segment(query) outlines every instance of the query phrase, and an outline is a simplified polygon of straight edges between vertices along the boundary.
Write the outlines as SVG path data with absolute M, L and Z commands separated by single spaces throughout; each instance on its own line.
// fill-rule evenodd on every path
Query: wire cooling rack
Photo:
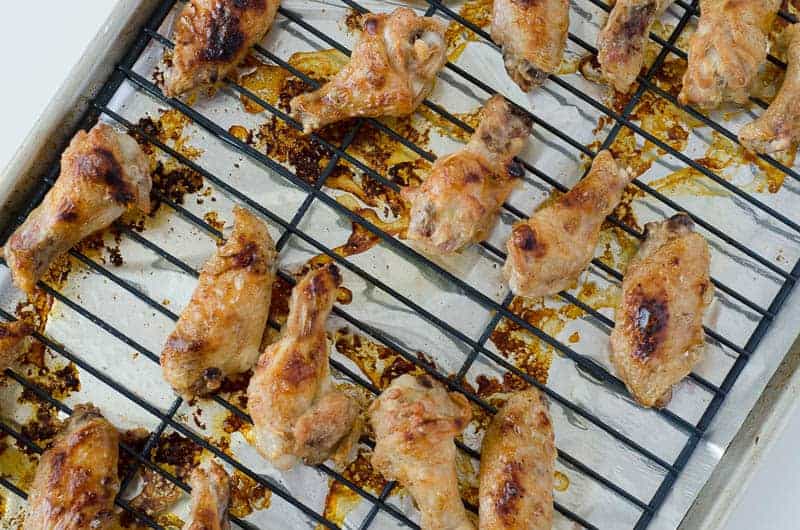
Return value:
M 557 407 L 607 437 L 625 459 L 629 454 L 646 463 L 658 478 L 644 492 L 593 462 L 589 455 L 591 447 L 566 446 L 557 432 L 559 464 L 602 490 L 603 499 L 626 506 L 633 528 L 646 528 L 661 507 L 748 361 L 775 319 L 800 274 L 800 260 L 788 267 L 737 236 L 737 232 L 702 209 L 685 205 L 637 179 L 633 185 L 666 212 L 686 211 L 719 251 L 752 264 L 776 284 L 768 299 L 755 297 L 741 284 L 713 277 L 719 298 L 751 316 L 754 326 L 747 337 L 737 339 L 711 325 L 705 327 L 708 342 L 732 359 L 727 371 L 718 379 L 695 371 L 689 378 L 704 407 L 699 415 L 685 417 L 679 407 L 640 413 L 680 434 L 681 442 L 670 457 L 655 449 L 638 433 L 630 432 L 550 382 L 545 384 L 491 347 L 491 335 L 504 320 L 544 342 L 581 373 L 623 397 L 627 393 L 621 381 L 602 362 L 533 324 L 512 306 L 513 295 L 488 293 L 444 264 L 424 256 L 367 217 L 342 205 L 325 186 L 340 161 L 347 163 L 386 188 L 398 192 L 400 185 L 349 151 L 353 141 L 365 127 L 373 128 L 429 162 L 437 156 L 381 120 L 354 120 L 337 143 L 318 135 L 312 136 L 329 160 L 312 183 L 227 130 L 217 115 L 199 110 L 196 105 L 165 97 L 160 88 L 135 66 L 145 51 L 156 45 L 168 50 L 173 46 L 162 26 L 165 19 L 176 7 L 174 0 L 161 3 L 91 105 L 81 126 L 88 127 L 101 117 L 143 138 L 165 155 L 202 176 L 209 185 L 259 214 L 281 233 L 276 248 L 283 252 L 293 240 L 334 261 L 350 276 L 370 285 L 397 306 L 461 345 L 462 358 L 448 371 L 420 356 L 391 333 L 374 326 L 354 310 L 337 305 L 334 317 L 402 356 L 490 414 L 496 409 L 466 382 L 477 363 L 490 364 L 541 389 Z M 685 59 L 687 53 L 677 45 L 684 30 L 698 15 L 697 2 L 687 3 L 680 0 L 675 3 L 676 23 L 669 36 L 649 35 L 661 48 L 653 64 L 638 79 L 638 87 L 621 110 L 610 108 L 596 95 L 566 76 L 551 76 L 549 86 L 611 123 L 599 147 L 594 149 L 545 118 L 523 109 L 551 141 L 576 156 L 593 157 L 599 149 L 609 148 L 625 129 L 656 147 L 679 166 L 692 168 L 723 189 L 756 218 L 794 236 L 800 233 L 800 225 L 786 213 L 664 141 L 630 116 L 646 94 L 668 101 L 723 137 L 736 142 L 736 133 L 708 115 L 678 104 L 674 94 L 660 86 L 656 79 L 670 55 Z M 123 444 L 121 450 L 135 462 L 123 478 L 123 493 L 142 469 L 150 469 L 187 492 L 188 484 L 151 460 L 150 452 L 164 433 L 176 431 L 270 491 L 306 520 L 330 529 L 341 525 L 319 512 L 312 501 L 212 444 L 177 416 L 186 403 L 173 396 L 157 405 L 104 369 L 63 343 L 37 332 L 36 339 L 106 387 L 152 416 L 155 428 L 143 449 Z M 251 163 L 274 174 L 303 195 L 291 215 L 273 210 L 231 182 L 223 173 L 207 167 L 160 140 L 112 103 L 123 86 L 181 114 L 206 134 Z M 308 221 L 314 204 L 321 204 L 337 217 L 360 226 L 401 259 L 444 283 L 491 316 L 478 332 L 461 328 L 436 308 L 412 296 L 375 270 L 340 255 Z M 380 492 L 372 492 L 323 463 L 315 471 L 356 494 L 368 508 L 356 527 L 363 529 L 391 524 L 419 527 L 390 497 L 398 485 L 390 481 Z M 109 336 L 142 355 L 158 370 L 158 350 L 117 323 L 102 317 L 79 297 L 41 282 L 40 289 Z M 152 312 L 174 322 L 179 316 L 154 295 L 84 252 L 73 250 L 69 254 L 108 285 L 131 296 Z M 197 265 L 155 239 L 124 224 L 115 226 L 123 236 L 190 278 L 198 277 Z M 281 7 L 274 32 L 290 31 L 349 55 L 349 50 L 342 42 L 294 10 Z M 223 236 L 220 230 L 179 201 L 156 191 L 154 197 L 181 219 L 216 240 Z M 440 1 L 430 0 L 425 14 L 462 25 L 499 54 L 486 31 Z M 467 67 L 448 62 L 442 75 L 488 98 L 498 91 Z M 303 128 L 279 108 L 237 82 L 229 81 L 225 89 L 258 104 L 264 112 L 298 130 Z M 564 192 L 569 189 L 558 176 L 522 159 L 526 182 Z M 602 527 L 581 514 L 579 501 L 556 494 L 556 511 L 578 528 Z M 562 292 L 559 299 L 580 309 L 606 335 L 615 322 L 571 292 Z M 23 388 L 62 412 L 71 413 L 70 407 L 21 374 L 8 369 L 7 375 Z M 256 45 L 255 54 L 268 63 L 284 69 L 313 89 L 319 83 L 267 48 Z M 333 369 L 371 394 L 381 390 L 346 362 L 332 357 Z M 440 103 L 426 99 L 423 107 L 459 130 L 471 133 L 472 128 Z M 34 440 L 4 420 L 0 430 L 34 452 L 43 450 Z M 503 249 L 492 240 L 480 244 L 480 257 L 497 265 L 506 258 Z M 761 155 L 760 160 L 784 175 L 788 183 L 800 181 L 800 174 L 775 158 Z M 163 527 L 120 495 L 116 503 L 151 528 Z M 58 163 L 44 177 L 30 205 L 37 205 L 58 176 Z M 624 275 L 601 259 L 593 259 L 592 268 L 618 284 Z M 612 215 L 607 221 L 635 240 L 644 237 L 638 227 Z M 244 409 L 220 396 L 212 401 L 245 422 L 252 421 Z M 593 56 L 597 50 L 579 35 L 570 33 L 570 46 Z M 507 202 L 502 216 L 513 221 L 528 215 L 519 207 Z M 610 7 L 600 0 L 582 0 L 573 5 L 573 13 L 590 5 L 608 11 Z M 3 476 L 0 484 L 23 499 L 27 493 Z M 471 444 L 458 442 L 459 449 L 477 461 L 481 455 Z M 367 9 L 352 0 L 330 2 L 363 13 Z M 244 529 L 256 526 L 232 515 L 230 520 Z M 292 286 L 295 279 L 282 270 L 278 276 Z M 771 63 L 785 69 L 782 61 L 770 55 Z M 16 318 L 8 311 L 0 310 L 3 320 Z M 754 97 L 755 104 L 766 109 L 767 103 Z M 794 20 L 790 13 L 780 13 L 785 20 Z

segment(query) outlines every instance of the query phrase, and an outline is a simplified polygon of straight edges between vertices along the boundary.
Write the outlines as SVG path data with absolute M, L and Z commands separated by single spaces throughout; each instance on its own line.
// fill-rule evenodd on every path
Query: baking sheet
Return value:
M 136 342 L 134 349 L 62 301 L 54 301 L 47 317 L 46 335 L 162 411 L 168 410 L 174 399 L 154 360 L 172 327 L 172 318 L 71 257 L 68 277 L 60 287 L 61 295 Z M 654 412 L 643 410 L 621 395 L 577 369 L 576 364 L 503 320 L 486 344 L 557 392 L 666 461 L 673 462 L 686 443 L 687 433 Z M 653 162 L 639 178 L 786 270 L 800 258 L 797 234 L 706 179 L 684 174 L 684 164 L 623 131 L 614 147 L 619 160 L 641 169 L 644 161 Z M 148 115 L 165 142 L 288 222 L 307 196 L 305 192 L 125 82 L 109 106 L 134 124 Z M 675 529 L 796 335 L 800 316 L 792 298 L 754 355 L 651 527 Z M 309 506 L 350 528 L 358 527 L 372 506 L 314 469 L 302 468 L 281 475 L 258 457 L 247 442 L 248 428 L 231 426 L 230 413 L 212 401 L 182 406 L 176 417 L 188 427 L 222 447 L 244 465 L 271 478 Z M 524 95 L 506 77 L 497 50 L 451 27 L 452 61 L 582 144 L 596 147 L 612 125 L 601 120 L 602 113 L 551 81 L 533 95 Z M 494 315 L 430 269 L 420 268 L 386 242 L 347 259 L 476 341 Z M 340 306 L 346 313 L 383 333 L 409 352 L 421 352 L 446 374 L 456 373 L 471 349 L 351 272 L 343 274 L 353 301 Z M 666 471 L 583 417 L 554 402 L 552 409 L 558 448 L 647 503 L 657 489 Z M 790 207 L 798 189 L 789 178 L 778 188 L 774 175 L 737 160 L 716 136 L 655 99 L 638 115 L 643 128 L 678 145 L 689 157 L 711 161 L 730 157 L 720 173 L 794 221 L 799 217 Z M 189 299 L 195 279 L 124 234 L 110 233 L 79 250 L 170 312 L 179 313 Z M 236 132 L 255 146 L 312 180 L 320 172 L 296 156 L 315 152 L 308 143 L 291 143 L 291 132 L 277 128 L 266 113 L 247 113 L 235 92 L 225 88 L 210 99 L 200 97 L 192 106 L 222 127 Z M 514 302 L 513 309 L 579 353 L 593 359 L 613 373 L 608 358 L 608 328 L 558 300 Z M 584 473 L 560 460 L 556 501 L 600 528 L 632 528 L 641 511 Z M 162 205 L 153 217 L 134 220 L 142 236 L 196 269 L 214 252 L 215 238 Z M 381 386 L 393 374 L 410 366 L 340 318 L 328 322 L 336 359 Z M 781 286 L 781 278 L 711 235 L 713 276 L 762 306 L 768 305 Z M 80 369 L 80 390 L 64 389 L 61 396 L 68 405 L 93 400 L 118 427 L 156 429 L 159 419 Z M 344 165 L 326 191 L 348 209 L 370 210 L 390 230 L 402 232 L 403 212 L 391 193 L 365 194 L 365 180 L 350 166 Z M 384 175 L 424 177 L 429 166 L 365 125 L 347 151 Z M 522 158 L 569 187 L 579 179 L 587 164 L 576 149 L 539 126 Z M 497 258 L 478 246 L 457 257 L 434 262 L 499 303 L 506 295 Z M 309 2 L 284 1 L 283 6 L 350 48 L 356 38 L 347 25 L 353 14 L 338 2 Z M 705 322 L 712 330 L 743 346 L 758 324 L 757 314 L 719 292 Z M 353 227 L 339 210 L 316 200 L 298 226 L 330 249 L 352 240 Z M 437 155 L 452 152 L 460 138 L 424 109 L 410 120 L 392 121 L 390 125 Z M 279 497 L 251 491 L 241 513 L 257 526 L 302 527 L 311 523 Z M 487 95 L 446 69 L 430 99 L 469 122 Z M 181 198 L 185 209 L 228 231 L 235 199 L 207 181 Z M 281 16 L 263 44 L 280 58 L 330 47 Z M 592 266 L 571 292 L 611 318 L 617 283 Z M 502 399 L 504 371 L 481 355 L 466 375 L 480 397 L 495 403 Z M 689 379 L 679 385 L 668 410 L 693 423 L 699 419 L 713 396 Z M 606 88 L 584 78 L 579 69 L 585 52 L 571 41 L 561 76 L 567 83 L 596 98 L 616 103 Z M 694 372 L 721 385 L 737 354 L 709 341 L 706 358 Z M 635 248 L 635 241 L 607 227 L 597 254 L 619 271 Z M 588 2 L 572 2 L 571 33 L 594 43 L 603 12 Z M 29 426 L 41 409 L 22 396 L 18 385 L 7 381 L 0 397 L 16 423 Z M 523 211 L 531 211 L 551 197 L 551 188 L 530 174 L 508 202 Z M 639 224 L 673 213 L 652 198 L 632 193 L 626 199 L 625 220 Z M 280 267 L 289 273 L 298 271 L 320 252 L 293 235 L 281 254 Z M 10 286 L 6 269 L 1 269 L 0 306 L 9 312 L 34 313 Z M 366 465 L 369 452 L 366 446 L 356 466 L 345 471 L 378 496 L 383 483 Z M 63 358 L 47 353 L 45 370 L 26 364 L 23 372 L 46 385 L 55 385 Z M 151 80 L 161 64 L 163 46 L 153 42 L 134 69 Z M 475 501 L 477 463 L 464 456 L 460 464 L 464 497 Z M 317 76 L 341 61 L 326 53 L 296 57 L 294 64 L 315 67 Z M 755 113 L 726 110 L 713 115 L 734 132 Z M 11 448 L 2 454 L 18 468 L 9 473 L 24 485 L 32 467 Z M 272 80 L 275 70 L 251 65 L 245 82 L 269 95 L 270 82 L 258 85 L 258 74 Z M 159 177 L 197 184 L 164 155 Z M 514 217 L 506 212 L 488 241 L 502 249 Z M 480 1 L 447 5 L 479 22 L 488 5 Z M 468 446 L 479 449 L 483 418 L 479 415 L 463 437 Z M 418 520 L 410 499 L 401 492 L 386 500 Z M 21 503 L 8 494 L 4 523 L 13 527 Z M 668 32 L 683 11 L 673 6 L 657 30 Z M 391 515 L 380 511 L 373 528 L 397 527 Z M 370 10 L 385 11 L 394 2 L 364 2 Z M 575 526 L 559 514 L 556 529 Z M 176 183 L 159 188 L 178 198 Z M 227 398 L 241 405 L 241 391 L 234 390 Z M 178 517 L 186 516 L 185 502 L 173 510 Z M 126 495 L 134 496 L 142 484 L 136 480 Z M 272 223 L 271 232 L 276 241 L 283 231 Z M 177 523 L 173 515 L 163 515 L 164 523 Z M 169 17 L 159 32 L 169 35 Z M 168 428 L 166 440 L 176 439 Z

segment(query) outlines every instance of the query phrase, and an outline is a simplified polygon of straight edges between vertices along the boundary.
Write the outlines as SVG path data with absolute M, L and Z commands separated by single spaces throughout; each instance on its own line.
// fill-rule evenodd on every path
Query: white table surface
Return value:
M 0 88 L 0 168 L 4 168 L 91 39 L 112 10 L 114 2 L 110 0 L 77 0 L 70 2 L 9 2 L 4 8 L 4 21 L 0 37 L 0 70 L 6 73 L 6 80 Z M 761 529 L 778 530 L 800 528 L 800 459 L 795 441 L 800 440 L 800 407 L 786 429 L 764 458 L 761 466 L 728 524 L 729 530 L 744 530 Z

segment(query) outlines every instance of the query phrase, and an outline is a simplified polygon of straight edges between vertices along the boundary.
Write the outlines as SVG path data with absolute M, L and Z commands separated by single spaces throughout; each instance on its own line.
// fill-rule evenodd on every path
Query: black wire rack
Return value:
M 398 183 L 347 151 L 363 126 L 371 126 L 429 162 L 437 157 L 379 120 L 356 120 L 338 145 L 316 134 L 311 137 L 331 155 L 315 182 L 308 183 L 291 170 L 240 139 L 189 103 L 166 97 L 157 85 L 134 68 L 147 46 L 173 47 L 168 35 L 158 32 L 166 17 L 176 7 L 175 0 L 165 0 L 156 9 L 93 103 L 80 126 L 87 128 L 102 117 L 137 135 L 238 202 L 253 210 L 282 231 L 276 247 L 282 252 L 292 237 L 330 259 L 463 346 L 467 352 L 455 374 L 447 374 L 403 345 L 399 340 L 337 306 L 333 314 L 359 332 L 394 351 L 491 414 L 496 409 L 465 384 L 467 374 L 477 361 L 489 363 L 539 388 L 557 405 L 611 438 L 617 444 L 658 470 L 661 478 L 649 498 L 586 463 L 586 456 L 558 447 L 559 463 L 599 486 L 615 500 L 636 509 L 635 529 L 646 528 L 669 494 L 742 371 L 771 326 L 800 275 L 800 260 L 788 269 L 731 235 L 729 230 L 637 179 L 633 185 L 669 211 L 684 211 L 727 252 L 750 261 L 777 279 L 778 287 L 769 304 L 753 300 L 737 286 L 712 278 L 719 296 L 755 316 L 757 323 L 746 341 L 736 341 L 706 326 L 707 340 L 723 349 L 733 362 L 719 383 L 695 372 L 689 378 L 707 397 L 707 405 L 699 418 L 688 419 L 667 408 L 649 413 L 683 434 L 684 441 L 675 458 L 666 459 L 591 410 L 525 372 L 492 348 L 488 340 L 501 321 L 507 320 L 554 349 L 583 373 L 625 396 L 625 385 L 600 363 L 534 325 L 512 309 L 510 293 L 498 301 L 388 233 L 367 218 L 341 205 L 324 187 L 338 163 L 344 161 L 387 188 L 398 192 Z M 176 111 L 245 158 L 286 180 L 306 195 L 290 219 L 282 217 L 230 183 L 223 175 L 209 170 L 163 142 L 113 108 L 111 100 L 124 84 Z M 353 261 L 343 257 L 301 226 L 313 203 L 320 203 L 345 220 L 359 225 L 408 262 L 433 274 L 493 315 L 477 336 L 462 330 Z M 670 55 L 686 59 L 686 52 L 675 45 L 685 28 L 698 14 L 697 3 L 678 0 L 673 9 L 679 12 L 677 23 L 669 36 L 649 35 L 661 48 L 653 64 L 638 79 L 638 86 L 621 112 L 558 76 L 551 76 L 551 84 L 613 123 L 600 147 L 608 148 L 625 127 L 684 165 L 698 171 L 749 208 L 793 235 L 800 234 L 800 225 L 791 218 L 653 135 L 631 118 L 632 111 L 648 92 L 673 104 L 734 143 L 737 135 L 701 111 L 681 105 L 673 95 L 658 86 L 655 77 Z M 332 529 L 340 527 L 270 477 L 259 474 L 201 436 L 175 416 L 184 403 L 177 397 L 166 407 L 156 406 L 63 344 L 37 332 L 35 339 L 154 417 L 158 424 L 142 450 L 123 444 L 120 449 L 136 462 L 123 478 L 123 493 L 141 469 L 154 471 L 186 492 L 189 485 L 151 460 L 150 452 L 167 430 L 178 432 L 285 501 L 311 522 Z M 401 524 L 419 528 L 389 497 L 397 486 L 390 481 L 377 496 L 325 464 L 316 467 L 321 475 L 346 487 L 372 506 L 357 528 L 371 528 L 381 513 Z M 40 281 L 42 290 L 104 332 L 157 364 L 158 353 L 86 307 L 82 301 Z M 172 322 L 178 315 L 100 261 L 73 248 L 71 257 Z M 198 277 L 196 268 L 136 230 L 119 223 L 115 226 L 124 236 L 191 277 Z M 291 9 L 280 8 L 281 24 L 349 55 L 348 48 Z M 439 0 L 428 0 L 426 14 L 457 23 L 497 50 L 488 33 Z M 218 241 L 223 233 L 182 204 L 157 191 L 154 197 L 182 219 Z M 303 128 L 283 111 L 235 81 L 227 81 L 227 89 L 258 104 L 264 112 L 298 130 Z M 593 157 L 597 152 L 524 108 L 537 126 L 578 155 Z M 6 376 L 61 412 L 71 413 L 70 407 L 21 374 L 7 369 Z M 448 63 L 444 73 L 490 97 L 498 91 L 459 65 Z M 559 299 L 580 309 L 607 334 L 614 325 L 613 320 L 570 293 L 562 292 Z M 284 69 L 314 89 L 318 83 L 264 47 L 256 45 L 255 52 L 262 60 Z M 569 189 L 557 179 L 522 160 L 526 180 L 563 192 Z M 381 390 L 346 364 L 332 358 L 333 369 L 374 395 Z M 427 100 L 422 104 L 435 115 L 463 131 L 472 132 L 471 127 L 439 104 Z M 36 453 L 43 450 L 35 442 L 3 419 L 0 431 Z M 556 497 L 556 511 L 579 527 L 598 528 Z M 37 205 L 58 177 L 57 162 L 45 176 L 29 204 Z M 115 502 L 152 529 L 163 527 L 120 496 Z M 800 181 L 800 173 L 769 156 L 759 157 L 791 181 Z M 213 402 L 246 422 L 252 422 L 246 411 L 218 396 Z M 591 266 L 619 284 L 623 274 L 597 258 Z M 642 232 L 613 215 L 607 220 L 632 238 L 642 239 Z M 488 241 L 481 244 L 483 255 L 499 263 L 506 257 L 503 251 Z M 596 54 L 595 47 L 572 33 L 569 41 L 587 54 Z M 0 485 L 24 499 L 27 494 L 6 477 L 0 477 Z M 504 204 L 504 214 L 523 219 L 527 215 L 512 204 Z M 459 441 L 458 447 L 476 461 L 481 457 L 478 451 Z M 339 0 L 340 4 L 362 13 L 367 10 L 353 0 Z M 606 11 L 610 9 L 602 0 L 580 0 Z M 254 528 L 253 524 L 231 516 L 231 521 L 243 528 Z M 280 270 L 279 277 L 293 286 L 294 276 Z M 14 320 L 14 315 L 0 309 L 2 320 Z M 786 65 L 771 55 L 770 61 L 782 69 Z M 767 103 L 754 97 L 755 104 L 765 109 Z M 795 21 L 792 14 L 781 12 L 783 19 Z

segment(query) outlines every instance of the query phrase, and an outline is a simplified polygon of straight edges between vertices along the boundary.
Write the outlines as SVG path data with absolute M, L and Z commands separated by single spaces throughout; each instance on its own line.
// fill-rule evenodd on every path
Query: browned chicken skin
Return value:
M 551 295 L 568 288 L 588 265 L 593 256 L 603 221 L 613 210 L 621 199 L 623 190 L 632 178 L 631 174 L 617 165 L 609 151 L 601 151 L 596 157 L 588 174 L 566 194 L 549 206 L 540 210 L 527 220 L 515 223 L 507 244 L 508 253 L 503 272 L 515 294 L 530 297 Z
M 299 95 L 291 100 L 291 115 L 303 125 L 306 134 L 331 123 L 355 117 L 406 116 L 411 114 L 433 89 L 436 76 L 446 62 L 446 44 L 444 38 L 445 27 L 431 17 L 418 16 L 409 8 L 399 8 L 390 14 L 367 14 L 362 17 L 362 32 L 353 50 L 350 61 L 333 79 L 314 92 Z
M 743 127 L 739 134 L 739 139 L 742 145 L 751 150 L 760 153 L 773 153 L 789 149 L 800 142 L 800 24 L 794 24 L 785 30 L 784 37 L 788 40 L 787 61 L 788 65 L 783 83 L 776 97 L 765 112 L 755 121 Z
M 697 30 L 691 38 L 688 57 L 688 67 L 683 78 L 683 86 L 678 99 L 682 104 L 711 109 L 725 102 L 746 103 L 758 71 L 766 60 L 770 27 L 781 4 L 781 0 L 700 0 L 701 15 Z
M 376 443 L 371 464 L 388 479 L 399 481 L 411 494 L 421 513 L 421 529 L 426 530 L 474 530 L 474 525 L 467 514 L 459 494 L 456 471 L 456 447 L 453 441 L 471 419 L 471 408 L 462 394 L 448 393 L 442 385 L 427 375 L 414 376 L 407 374 L 399 377 L 374 401 L 369 411 L 371 423 L 375 433 Z
M 713 298 L 713 288 L 709 276 L 710 255 L 707 243 L 701 235 L 693 232 L 693 223 L 688 215 L 680 213 L 660 223 L 648 223 L 645 227 L 645 239 L 637 253 L 629 264 L 623 280 L 621 301 L 616 311 L 616 323 L 611 335 L 612 361 L 619 375 L 637 401 L 647 407 L 664 407 L 671 397 L 672 387 L 687 375 L 701 358 L 704 343 L 703 314 Z
M 227 513 L 230 497 L 230 479 L 222 467 L 214 461 L 208 461 L 205 465 L 195 468 L 190 475 L 189 482 L 191 489 L 191 504 L 189 518 L 182 530 L 230 530 L 231 526 Z
M 88 132 L 78 131 L 61 157 L 61 172 L 55 184 L 48 192 L 43 201 L 14 232 L 4 247 L 4 254 L 16 286 L 29 293 L 34 290 L 36 283 L 47 270 L 53 260 L 84 238 L 107 227 L 131 207 L 135 206 L 147 213 L 150 208 L 149 196 L 151 185 L 148 159 L 132 137 L 117 132 L 110 126 L 100 123 Z
M 495 415 L 484 437 L 481 448 L 479 530 L 551 530 L 553 521 L 553 487 L 556 453 L 553 429 L 546 400 L 537 389 L 530 389 L 512 395 L 507 402 Z
M 336 265 L 330 264 L 322 268 L 311 271 L 293 288 L 289 315 L 281 338 L 266 349 L 259 359 L 248 387 L 248 405 L 255 427 L 256 449 L 278 469 L 290 469 L 300 458 L 307 464 L 321 463 L 332 456 L 341 462 L 349 456 L 350 450 L 359 436 L 359 409 L 356 402 L 333 385 L 330 374 L 328 345 L 325 324 L 332 307 L 342 278 Z
M 0 373 L 12 366 L 21 355 L 29 348 L 32 341 L 31 335 L 34 331 L 34 327 L 26 322 L 21 320 L 10 322 L 0 324 Z
M 245 209 L 237 207 L 234 211 L 235 221 L 233 232 L 227 241 L 205 265 L 201 271 L 197 287 L 166 342 L 161 358 L 164 377 L 181 396 L 188 400 L 198 396 L 205 396 L 217 391 L 226 376 L 244 372 L 252 368 L 259 356 L 261 342 L 268 316 L 275 269 L 276 249 L 265 224 Z
M 501 95 L 496 95 L 485 104 L 480 124 L 469 142 L 462 150 L 437 160 L 428 177 L 420 187 L 403 189 L 403 197 L 411 203 L 410 221 L 407 236 L 429 252 L 445 254 L 460 250 L 467 245 L 484 239 L 494 223 L 499 209 L 513 189 L 522 173 L 522 168 L 512 160 L 523 148 L 531 129 L 531 120 L 503 99 Z
M 599 34 L 597 43 L 598 58 L 603 76 L 616 90 L 625 93 L 634 82 L 644 63 L 646 46 L 650 29 L 654 23 L 674 0 L 617 0 L 603 29 Z
M 113 513 L 114 501 L 120 486 L 117 474 L 119 433 L 93 405 L 77 405 L 62 431 L 55 438 L 50 448 L 43 453 L 39 462 L 29 496 L 29 508 L 23 530 L 101 530 L 110 528 L 113 523 Z
M 279 4 L 279 0 L 190 0 L 179 15 L 174 33 L 175 46 L 172 56 L 172 64 L 165 74 L 165 92 L 170 96 L 175 96 L 199 86 L 218 82 L 228 76 L 245 57 L 252 46 L 260 42 L 273 23 Z
M 555 73 L 559 68 L 566 43 L 569 26 L 569 0 L 494 0 L 492 17 L 491 32 L 492 39 L 503 49 L 503 56 L 506 69 L 510 77 L 523 91 L 527 92 L 544 82 L 549 74 Z

